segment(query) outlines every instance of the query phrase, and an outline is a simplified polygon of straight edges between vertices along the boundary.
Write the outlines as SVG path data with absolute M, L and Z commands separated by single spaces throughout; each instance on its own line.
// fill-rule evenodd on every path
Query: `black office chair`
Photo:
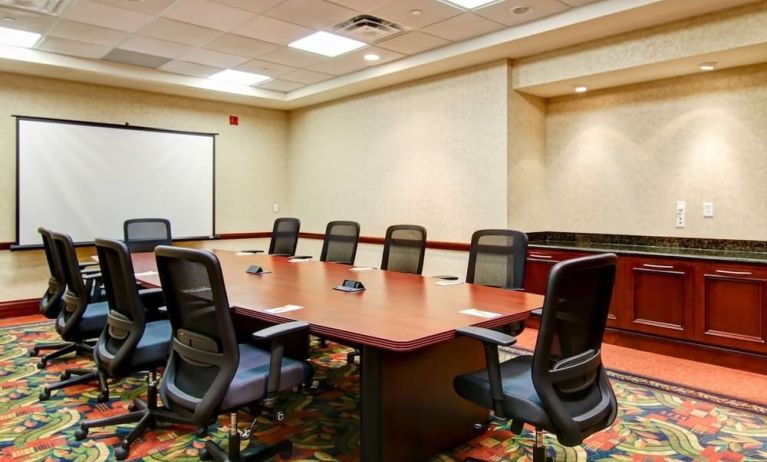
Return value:
M 273 226 L 269 249 L 268 251 L 269 255 L 282 256 L 294 256 L 296 251 L 301 221 L 297 218 L 283 217 L 275 220 Z M 262 253 L 264 250 L 244 250 L 247 252 L 258 253 Z M 301 258 L 310 258 L 303 255 Z
M 37 230 L 41 235 L 43 242 L 46 259 L 49 271 L 49 276 L 48 287 L 39 302 L 39 308 L 42 315 L 49 319 L 55 319 L 59 314 L 63 305 L 62 298 L 66 289 L 66 284 L 59 265 L 55 259 L 55 255 L 52 242 L 51 241 L 50 230 L 41 227 Z M 37 356 L 40 351 L 49 350 L 55 350 L 46 356 L 38 363 L 38 368 L 44 368 L 48 360 L 56 358 L 76 350 L 74 344 L 66 342 L 59 342 L 57 343 L 37 343 L 30 351 L 30 356 Z
M 155 427 L 159 421 L 170 422 L 192 423 L 187 419 L 182 419 L 157 407 L 157 383 L 154 371 L 168 361 L 171 327 L 168 319 L 147 322 L 147 297 L 141 297 L 135 278 L 129 250 L 122 242 L 97 238 L 95 242 L 103 277 L 109 309 L 107 324 L 95 346 L 94 357 L 99 373 L 111 378 L 123 378 L 139 372 L 148 371 L 148 401 L 137 399 L 130 405 L 131 413 L 82 422 L 75 434 L 75 439 L 82 440 L 87 436 L 90 428 L 139 422 L 123 440 L 115 451 L 115 457 L 120 461 L 127 457 L 132 443 L 147 430 Z M 148 309 L 154 309 L 159 305 L 160 299 Z
M 99 302 L 91 303 L 91 297 L 83 280 L 90 276 L 83 276 L 80 272 L 74 245 L 70 236 L 55 232 L 49 232 L 55 253 L 55 258 L 59 263 L 67 288 L 63 296 L 64 305 L 56 319 L 55 328 L 64 341 L 72 343 L 74 347 L 70 350 L 78 354 L 85 353 L 92 354 L 95 340 L 100 334 L 106 324 L 108 308 L 107 302 Z M 43 401 L 49 399 L 52 391 L 88 382 L 98 378 L 102 392 L 99 398 L 100 402 L 106 401 L 108 397 L 108 390 L 105 378 L 100 376 L 96 371 L 80 368 L 72 368 L 64 371 L 61 375 L 61 382 L 45 386 L 38 397 Z M 44 356 L 41 361 L 48 360 Z
M 613 254 L 602 254 L 559 262 L 552 270 L 545 299 L 542 319 L 535 349 L 533 355 L 522 355 L 499 364 L 498 347 L 515 344 L 516 338 L 496 331 L 475 327 L 465 327 L 456 330 L 458 334 L 477 339 L 484 343 L 487 368 L 459 376 L 454 379 L 454 387 L 459 395 L 477 404 L 493 410 L 498 418 L 512 419 L 511 432 L 520 433 L 525 422 L 535 427 L 534 462 L 549 461 L 543 441 L 543 430 L 555 435 L 560 443 L 569 447 L 581 444 L 585 437 L 612 425 L 617 413 L 617 402 L 603 366 L 600 353 L 615 277 L 617 257 Z M 466 461 L 477 461 L 469 457 Z
M 283 335 L 308 330 L 308 324 L 304 322 L 290 322 L 263 329 L 253 334 L 253 339 L 259 341 L 271 340 L 271 351 L 266 351 L 247 343 L 238 343 L 236 336 L 220 265 L 215 255 L 209 252 L 161 246 L 156 249 L 157 264 L 172 329 L 171 353 L 160 388 L 160 395 L 165 408 L 179 415 L 190 418 L 196 425 L 205 428 L 215 421 L 217 414 L 232 411 L 228 453 L 209 439 L 200 454 L 201 459 L 213 458 L 217 461 L 262 461 L 279 453 L 284 458 L 292 453 L 292 443 L 287 440 L 260 450 L 248 449 L 240 455 L 240 434 L 237 429 L 237 408 L 258 402 L 271 411 L 277 420 L 284 419 L 284 413 L 276 409 L 277 393 L 300 385 L 312 378 L 312 368 L 306 363 L 283 357 Z
M 422 272 L 425 253 L 426 237 L 426 228 L 416 225 L 394 225 L 389 227 L 386 231 L 381 269 L 406 273 L 421 274 Z
M 124 241 L 131 253 L 148 252 L 152 252 L 157 245 L 172 245 L 171 225 L 169 220 L 158 218 L 139 218 L 126 220 L 123 227 L 124 231 Z
M 332 221 L 327 224 L 320 257 L 320 261 L 325 262 L 341 263 L 349 265 L 353 265 L 355 260 L 360 231 L 360 227 L 359 223 L 351 221 Z

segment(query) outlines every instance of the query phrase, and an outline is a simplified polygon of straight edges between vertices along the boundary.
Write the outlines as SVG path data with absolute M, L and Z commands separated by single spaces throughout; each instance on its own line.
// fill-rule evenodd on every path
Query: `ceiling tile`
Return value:
M 289 73 L 284 75 L 283 78 L 287 80 L 305 83 L 310 84 L 319 82 L 330 79 L 335 77 L 335 76 L 328 74 L 302 69 Z
M 241 35 L 274 43 L 285 45 L 312 33 L 311 29 L 306 28 L 275 19 L 264 16 L 257 16 L 251 20 L 235 28 L 231 32 Z
M 321 28 L 335 25 L 357 15 L 355 11 L 329 3 L 323 0 L 288 0 L 283 3 L 270 10 L 266 14 L 267 16 L 312 28 Z
M 343 75 L 363 69 L 377 66 L 404 57 L 405 55 L 388 50 L 372 47 L 361 50 L 351 52 L 319 64 L 310 67 L 310 70 L 337 75 Z M 378 61 L 365 61 L 364 56 L 371 53 L 377 54 L 381 59 Z
M 0 26 L 4 26 L 27 31 L 42 33 L 56 20 L 52 17 L 16 9 L 0 7 L 0 18 L 4 18 L 0 22 Z M 6 18 L 13 18 L 11 19 L 4 19 Z
M 266 75 L 273 77 L 277 77 L 297 70 L 296 68 L 270 62 L 258 60 L 251 60 L 234 68 L 238 70 Z
M 423 29 L 423 31 L 449 40 L 459 41 L 486 34 L 504 27 L 500 24 L 470 13 L 465 13 L 460 15 L 430 26 Z
M 324 56 L 287 47 L 283 47 L 275 51 L 266 54 L 260 57 L 259 59 L 293 67 L 308 67 L 322 61 L 326 61 L 332 59 Z
M 193 50 L 181 58 L 185 61 L 224 68 L 230 68 L 248 61 L 248 58 L 221 52 L 199 48 Z
M 294 90 L 305 86 L 308 84 L 283 80 L 271 80 L 255 86 L 259 88 L 285 92 L 293 91 Z
M 263 13 L 284 0 L 210 0 L 216 3 L 224 4 L 229 6 L 257 13 Z
M 153 0 L 149 1 L 123 0 L 92 0 L 102 4 L 126 9 L 155 16 L 175 2 L 177 0 Z
M 55 37 L 47 37 L 35 48 L 45 51 L 67 55 L 93 59 L 99 59 L 108 53 L 111 48 L 106 46 L 96 45 Z
M 176 60 L 167 63 L 158 69 L 168 72 L 190 76 L 197 77 L 206 77 L 223 69 L 220 68 L 182 61 Z
M 205 48 L 250 58 L 254 58 L 279 48 L 279 45 L 238 35 L 232 34 L 225 34 L 206 44 Z
M 119 45 L 119 49 L 148 54 L 174 59 L 179 57 L 187 53 L 191 50 L 191 46 L 158 39 L 136 35 L 130 37 L 124 42 Z
M 394 0 L 329 0 L 336 4 L 356 11 L 362 13 L 370 13 L 376 9 L 381 7 L 388 3 L 390 3 Z
M 91 44 L 111 47 L 115 47 L 129 35 L 125 32 L 60 19 L 48 30 L 47 35 Z
M 446 19 L 461 14 L 462 10 L 448 5 L 437 0 L 397 0 L 387 4 L 381 8 L 374 10 L 372 14 L 395 23 L 415 29 L 419 29 L 423 27 Z M 417 16 L 410 13 L 415 10 L 422 12 Z
M 394 38 L 378 43 L 378 46 L 401 53 L 409 55 L 418 53 L 445 45 L 451 43 L 450 41 L 437 37 L 418 31 L 412 31 L 400 35 Z
M 139 32 L 142 35 L 182 43 L 197 46 L 201 45 L 220 35 L 220 32 L 210 29 L 163 18 L 159 18 Z
M 570 7 L 556 0 L 537 0 L 536 2 L 524 5 L 531 9 L 525 14 L 516 14 L 512 13 L 512 9 L 521 6 L 518 0 L 506 0 L 475 11 L 474 13 L 497 22 L 510 26 L 517 25 L 532 21 L 567 10 Z
M 131 32 L 135 32 L 145 26 L 155 18 L 149 15 L 125 9 L 94 2 L 90 0 L 77 0 L 71 4 L 61 13 L 60 17 L 83 23 Z
M 103 60 L 117 63 L 156 69 L 170 61 L 170 59 L 157 56 L 134 52 L 125 50 L 117 49 L 113 50 L 102 58 Z
M 222 31 L 227 31 L 240 24 L 254 17 L 254 13 L 205 0 L 181 0 L 162 13 L 163 17 Z

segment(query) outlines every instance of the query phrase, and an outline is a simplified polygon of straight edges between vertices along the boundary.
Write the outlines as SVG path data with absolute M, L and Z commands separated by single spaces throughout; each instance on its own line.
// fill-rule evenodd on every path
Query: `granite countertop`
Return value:
M 529 246 L 535 248 L 546 248 L 562 250 L 580 250 L 592 252 L 612 252 L 617 254 L 699 259 L 734 262 L 767 264 L 767 242 L 759 241 L 662 237 L 646 236 L 614 235 L 550 232 L 529 233 Z

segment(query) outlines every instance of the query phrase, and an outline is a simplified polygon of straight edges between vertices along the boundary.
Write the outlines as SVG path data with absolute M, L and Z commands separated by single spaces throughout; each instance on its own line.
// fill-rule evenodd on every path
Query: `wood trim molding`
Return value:
M 459 251 L 468 251 L 470 247 L 469 243 L 464 243 L 441 241 L 427 241 L 426 247 L 430 249 L 450 250 Z M 384 243 L 384 238 L 371 236 L 359 236 L 359 242 L 361 243 L 383 245 Z M 302 238 L 324 240 L 324 233 L 316 233 L 300 232 L 298 236 Z
M 0 302 L 0 319 L 12 318 L 17 317 L 34 315 L 40 313 L 39 308 L 39 303 L 40 299 L 24 299 L 20 300 Z
M 221 240 L 238 239 L 266 238 L 271 237 L 272 232 L 244 232 L 242 233 L 230 233 L 218 234 L 216 237 Z
M 10 248 L 13 243 L 9 242 L 0 242 L 0 250 L 9 250 Z

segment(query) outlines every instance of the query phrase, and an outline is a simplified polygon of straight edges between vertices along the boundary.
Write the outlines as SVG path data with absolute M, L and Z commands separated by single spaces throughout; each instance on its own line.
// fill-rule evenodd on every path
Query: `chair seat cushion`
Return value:
M 98 337 L 106 324 L 108 310 L 108 306 L 107 302 L 99 302 L 97 303 L 92 303 L 87 306 L 83 315 L 76 328 L 76 336 L 80 339 L 89 339 Z
M 501 372 L 503 395 L 503 408 L 507 418 L 518 420 L 531 424 L 541 429 L 552 431 L 552 424 L 534 387 L 531 374 L 532 356 L 518 356 L 501 364 Z M 454 387 L 457 393 L 468 400 L 489 409 L 494 409 L 488 376 L 486 368 L 477 371 L 461 375 L 454 379 Z
M 240 361 L 238 368 L 220 407 L 222 411 L 231 409 L 255 402 L 265 397 L 270 359 L 270 352 L 248 344 L 239 344 Z M 314 370 L 306 363 L 283 357 L 279 391 L 287 390 L 303 383 L 310 379 Z
M 169 346 L 171 335 L 171 329 L 170 322 L 165 320 L 146 323 L 144 332 L 131 357 L 130 363 L 132 368 L 140 368 L 144 366 L 151 366 L 165 363 L 169 355 Z

